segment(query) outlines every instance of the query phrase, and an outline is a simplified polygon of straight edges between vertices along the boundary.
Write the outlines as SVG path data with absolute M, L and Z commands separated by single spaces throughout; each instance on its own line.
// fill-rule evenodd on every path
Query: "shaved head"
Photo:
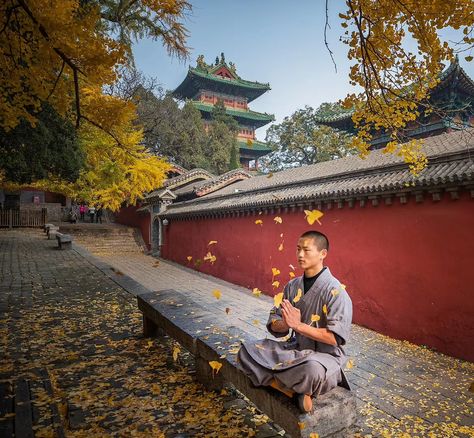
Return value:
M 299 237 L 302 238 L 309 238 L 313 239 L 315 245 L 318 249 L 320 251 L 324 249 L 329 250 L 329 242 L 327 236 L 320 232 L 312 230 L 311 230 L 304 233 Z

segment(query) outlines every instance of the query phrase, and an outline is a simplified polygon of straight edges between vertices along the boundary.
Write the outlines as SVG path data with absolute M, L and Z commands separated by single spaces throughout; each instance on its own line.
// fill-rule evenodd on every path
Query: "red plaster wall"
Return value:
M 308 226 L 302 212 L 282 214 L 283 224 L 276 224 L 273 220 L 274 214 L 249 217 L 184 221 L 170 221 L 165 236 L 164 256 L 179 263 L 193 267 L 195 259 L 202 259 L 208 250 L 218 257 L 215 265 L 205 261 L 198 270 L 250 288 L 257 287 L 273 295 L 271 267 L 280 269 L 281 288 L 288 280 L 289 264 L 295 264 L 295 244 L 300 234 L 312 228 L 322 231 L 328 235 L 331 245 L 327 264 L 342 283 L 346 284 L 354 305 L 354 322 L 395 338 L 429 346 L 447 354 L 474 361 L 474 226 L 474 203 L 467 193 L 462 193 L 460 200 L 451 200 L 447 195 L 438 203 L 429 199 L 417 204 L 412 198 L 403 206 L 395 198 L 392 206 L 383 205 L 325 210 L 321 225 Z M 219 244 L 207 246 L 209 240 L 217 240 Z M 284 241 L 284 250 L 280 253 L 277 246 Z M 263 226 L 254 224 L 257 219 L 263 219 Z M 186 256 L 193 256 L 193 261 L 189 263 Z
M 116 217 L 116 222 L 125 225 L 140 228 L 143 239 L 149 250 L 151 247 L 150 224 L 150 216 L 148 212 L 139 212 L 135 211 L 140 207 L 134 206 L 122 207 Z

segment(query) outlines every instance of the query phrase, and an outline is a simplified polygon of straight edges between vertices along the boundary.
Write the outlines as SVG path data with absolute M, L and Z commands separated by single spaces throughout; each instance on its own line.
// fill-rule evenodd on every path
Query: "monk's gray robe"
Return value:
M 310 325 L 314 314 L 321 319 L 312 323 L 312 327 L 326 328 L 339 336 L 342 345 L 334 346 L 316 341 L 296 333 L 287 341 L 277 341 L 269 339 L 244 343 L 239 351 L 238 362 L 240 367 L 256 386 L 269 385 L 274 378 L 287 388 L 299 394 L 310 394 L 314 397 L 340 385 L 350 388 L 342 370 L 347 360 L 342 346 L 348 341 L 352 318 L 352 301 L 340 283 L 330 272 L 327 267 L 316 280 L 312 287 L 294 303 L 299 290 L 304 291 L 303 277 L 294 278 L 284 288 L 284 298 L 288 300 L 301 311 L 301 321 Z M 282 319 L 281 308 L 273 307 L 267 325 L 268 331 L 276 337 L 284 337 L 288 334 L 273 332 L 271 326 L 273 320 Z M 326 304 L 327 314 L 323 309 Z

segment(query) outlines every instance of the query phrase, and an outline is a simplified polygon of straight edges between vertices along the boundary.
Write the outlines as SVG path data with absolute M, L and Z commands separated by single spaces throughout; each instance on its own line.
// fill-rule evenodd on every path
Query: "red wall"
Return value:
M 116 222 L 125 225 L 140 228 L 143 239 L 149 250 L 151 248 L 150 225 L 150 214 L 147 212 L 136 212 L 139 207 L 135 206 L 129 206 L 121 208 L 116 217 Z
M 354 304 L 354 322 L 395 338 L 408 340 L 415 343 L 427 345 L 447 354 L 474 361 L 474 210 L 474 202 L 463 192 L 460 200 L 451 200 L 447 195 L 439 202 L 428 200 L 418 203 L 411 199 L 403 206 L 395 197 L 393 205 L 334 208 L 325 211 L 320 225 L 309 226 L 302 212 L 279 214 L 284 222 L 277 225 L 269 214 L 235 218 L 177 221 L 170 220 L 165 236 L 164 257 L 194 268 L 194 260 L 203 258 L 209 249 L 218 258 L 214 265 L 204 262 L 198 270 L 249 288 L 257 287 L 272 295 L 278 291 L 271 286 L 272 266 L 281 270 L 279 292 L 288 280 L 289 264 L 295 264 L 295 245 L 300 234 L 312 228 L 322 231 L 329 236 L 330 250 L 326 262 L 338 279 L 345 284 Z M 277 248 L 283 239 L 285 249 L 280 253 Z M 257 219 L 263 219 L 263 226 L 254 224 Z M 210 240 L 218 240 L 216 245 L 207 246 Z M 193 261 L 189 263 L 186 256 L 193 256 Z

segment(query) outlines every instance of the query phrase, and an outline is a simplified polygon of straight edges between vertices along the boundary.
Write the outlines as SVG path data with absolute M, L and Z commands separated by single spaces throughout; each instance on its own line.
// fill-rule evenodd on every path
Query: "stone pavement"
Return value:
M 209 392 L 192 380 L 193 369 L 190 357 L 170 340 L 148 340 L 141 337 L 141 320 L 134 297 L 118 285 L 128 286 L 128 275 L 146 288 L 153 290 L 172 288 L 188 292 L 194 299 L 218 312 L 225 312 L 263 334 L 263 324 L 272 301 L 267 297 L 256 298 L 247 290 L 169 262 L 137 253 L 120 254 L 119 249 L 103 252 L 97 260 L 78 246 L 72 251 L 57 251 L 55 242 L 46 240 L 40 231 L 0 231 L 0 346 L 4 356 L 0 365 L 0 436 L 10 436 L 15 398 L 22 383 L 29 385 L 33 409 L 32 426 L 39 437 L 63 430 L 67 436 L 141 435 L 146 436 L 252 436 L 276 436 L 278 430 L 253 408 L 231 391 L 222 395 Z M 348 371 L 350 380 L 360 401 L 358 428 L 361 436 L 404 436 L 461 437 L 474 436 L 473 419 L 473 395 L 469 388 L 474 378 L 474 365 L 408 343 L 394 340 L 354 325 L 350 353 L 353 365 Z M 211 293 L 218 288 L 223 296 L 218 301 Z M 23 404 L 14 407 L 20 412 Z

